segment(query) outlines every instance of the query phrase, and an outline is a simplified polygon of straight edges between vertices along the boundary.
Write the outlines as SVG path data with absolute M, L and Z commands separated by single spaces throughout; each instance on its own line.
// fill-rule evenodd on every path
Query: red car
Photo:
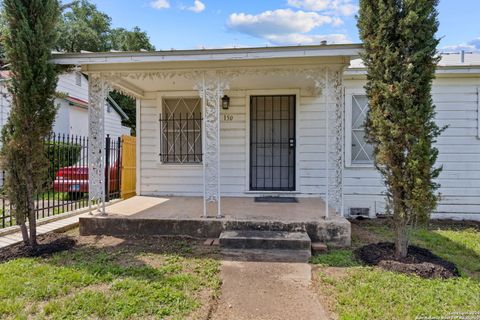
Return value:
M 81 166 L 75 165 L 73 166 L 60 168 L 56 174 L 54 182 L 54 192 L 66 192 L 73 196 L 79 196 L 84 193 L 88 193 L 89 178 L 88 177 L 88 166 L 83 165 Z M 109 167 L 110 173 L 110 177 L 109 188 L 110 192 L 114 192 L 119 191 L 119 187 L 120 169 L 117 162 Z

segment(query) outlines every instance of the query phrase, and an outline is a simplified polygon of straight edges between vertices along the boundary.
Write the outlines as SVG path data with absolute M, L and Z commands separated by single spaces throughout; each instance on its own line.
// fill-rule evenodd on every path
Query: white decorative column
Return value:
M 326 145 L 327 191 L 326 200 L 329 207 L 344 216 L 343 183 L 344 159 L 345 125 L 345 118 L 344 95 L 343 78 L 344 66 L 333 66 L 326 69 L 326 89 L 325 93 L 326 109 Z M 331 214 L 327 208 L 327 216 Z
M 343 78 L 344 66 L 327 66 L 314 69 L 306 70 L 305 73 L 306 78 L 312 80 L 314 83 L 313 93 L 317 96 L 321 96 L 325 112 L 325 197 L 326 211 L 325 213 L 327 218 L 336 212 L 344 215 L 343 200 L 343 182 L 345 129 L 344 131 L 344 99 Z
M 220 172 L 220 117 L 221 99 L 228 88 L 228 83 L 220 73 L 216 72 L 203 72 L 195 85 L 195 89 L 197 89 L 202 100 L 203 131 L 202 132 L 203 164 L 204 192 L 204 218 L 209 217 L 212 210 L 216 209 L 216 218 L 222 218 L 221 207 Z
M 89 186 L 89 208 L 91 213 L 92 204 L 95 203 L 98 205 L 98 210 L 102 206 L 101 214 L 105 214 L 105 131 L 104 124 L 105 120 L 104 110 L 106 101 L 110 88 L 109 83 L 96 74 L 89 75 L 89 99 L 88 118 L 89 122 L 88 133 L 88 164 Z

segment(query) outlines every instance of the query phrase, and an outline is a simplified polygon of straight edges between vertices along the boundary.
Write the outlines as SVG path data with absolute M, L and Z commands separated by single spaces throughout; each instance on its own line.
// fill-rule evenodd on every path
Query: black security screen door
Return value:
M 293 95 L 276 95 L 274 96 L 251 96 L 250 102 L 250 190 L 255 191 L 295 191 L 295 113 L 296 97 Z

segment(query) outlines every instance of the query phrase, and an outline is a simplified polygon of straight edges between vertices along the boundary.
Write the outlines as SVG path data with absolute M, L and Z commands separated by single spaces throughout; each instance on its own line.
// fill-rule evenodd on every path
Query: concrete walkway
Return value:
M 37 227 L 37 235 L 45 234 L 51 232 L 61 232 L 78 226 L 79 221 L 79 217 L 88 216 L 88 212 L 84 214 L 78 215 L 55 221 L 44 224 Z M 21 232 L 17 232 L 9 234 L 0 236 L 0 248 L 2 248 L 14 245 L 23 241 L 22 238 Z
M 222 265 L 222 277 L 223 283 L 217 309 L 213 313 L 211 320 L 249 320 L 253 319 L 258 320 L 319 320 L 328 319 L 328 316 L 313 290 L 311 282 L 311 266 L 305 263 L 285 263 L 224 261 Z
M 51 217 L 44 220 L 39 220 L 37 223 L 37 236 L 51 232 L 61 232 L 78 227 L 80 217 L 89 217 L 88 208 L 83 208 L 78 210 Z M 14 245 L 23 241 L 21 233 L 18 227 L 9 227 L 11 228 L 0 229 L 0 249 Z M 106 204 L 106 208 L 114 204 L 121 202 L 123 200 L 117 199 L 118 200 L 113 200 Z

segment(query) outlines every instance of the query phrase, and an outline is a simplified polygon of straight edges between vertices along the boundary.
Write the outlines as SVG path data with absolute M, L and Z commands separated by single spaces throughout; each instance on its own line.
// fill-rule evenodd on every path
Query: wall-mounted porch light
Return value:
M 229 109 L 230 103 L 230 97 L 229 97 L 226 95 L 224 95 L 222 99 L 222 109 L 227 110 Z

